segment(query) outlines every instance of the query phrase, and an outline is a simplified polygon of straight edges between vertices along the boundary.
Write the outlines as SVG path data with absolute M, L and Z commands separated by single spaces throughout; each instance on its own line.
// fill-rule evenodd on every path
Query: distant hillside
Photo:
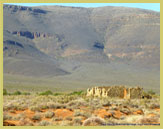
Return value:
M 160 51 L 160 13 L 158 12 L 147 10 L 134 8 L 116 7 L 107 6 L 109 7 L 87 8 L 74 7 L 54 6 L 49 6 L 27 7 L 11 5 L 4 5 L 4 45 L 3 49 L 4 53 L 4 73 L 14 75 L 18 75 L 40 77 L 46 77 L 51 78 L 59 76 L 59 78 L 63 78 L 66 84 L 66 79 L 71 80 L 72 86 L 74 81 L 79 83 L 86 80 L 89 82 L 82 87 L 87 87 L 98 82 L 98 84 L 117 84 L 121 83 L 128 84 L 139 84 L 146 87 L 149 85 L 159 88 Z

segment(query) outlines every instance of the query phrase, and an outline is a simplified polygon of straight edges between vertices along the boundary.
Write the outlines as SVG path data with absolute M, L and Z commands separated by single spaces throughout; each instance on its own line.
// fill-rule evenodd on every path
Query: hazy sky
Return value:
M 11 4 L 17 5 L 28 6 L 33 6 L 48 5 L 56 5 L 67 6 L 82 7 L 95 7 L 110 6 L 116 6 L 131 7 L 140 8 L 152 10 L 161 12 L 160 11 L 160 3 L 10 3 Z M 9 4 L 9 3 L 5 3 L 8 4 Z

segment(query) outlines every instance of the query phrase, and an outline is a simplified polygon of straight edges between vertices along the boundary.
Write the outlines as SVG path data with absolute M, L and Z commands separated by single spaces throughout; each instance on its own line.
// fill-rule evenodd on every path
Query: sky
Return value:
M 139 8 L 152 10 L 160 12 L 160 3 L 5 3 L 8 4 L 18 5 L 25 6 L 36 6 L 51 5 L 55 5 L 66 6 L 81 7 L 96 7 L 111 6 L 115 6 L 130 7 Z

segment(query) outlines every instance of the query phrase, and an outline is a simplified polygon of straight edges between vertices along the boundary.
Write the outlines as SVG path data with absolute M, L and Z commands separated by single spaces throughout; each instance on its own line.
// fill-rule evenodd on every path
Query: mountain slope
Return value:
M 97 84 L 99 85 L 119 84 L 131 85 L 132 83 L 136 85 L 142 85 L 146 87 L 150 85 L 159 88 L 160 51 L 160 13 L 148 10 L 122 7 L 112 7 L 86 8 L 75 7 L 53 6 L 48 6 L 28 7 L 9 5 L 4 5 L 4 72 L 13 75 L 17 74 L 26 76 L 47 77 L 55 80 L 58 78 L 64 79 L 65 83 L 74 85 L 75 88 L 76 83 L 72 83 L 77 81 L 81 86 L 86 87 L 95 84 L 94 82 L 102 82 Z M 88 84 L 83 84 L 82 81 L 88 81 Z M 71 79 L 71 84 L 65 80 L 70 81 Z M 58 77 L 54 77 L 57 75 L 61 75 Z

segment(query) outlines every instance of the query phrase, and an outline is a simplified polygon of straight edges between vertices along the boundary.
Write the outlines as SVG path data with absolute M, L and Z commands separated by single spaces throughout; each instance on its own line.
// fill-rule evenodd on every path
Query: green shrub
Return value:
M 53 92 L 49 90 L 44 92 L 43 92 L 38 95 L 53 95 Z
M 40 111 L 42 109 L 40 107 L 36 106 L 31 106 L 28 108 L 32 111 Z
M 21 95 L 22 93 L 20 91 L 16 91 L 12 94 L 15 95 Z
M 27 92 L 23 92 L 23 93 L 19 91 L 15 91 L 14 93 L 8 93 L 6 89 L 3 89 L 3 95 L 29 95 L 31 94 Z
M 8 95 L 8 93 L 6 89 L 3 89 L 3 95 Z
M 38 113 L 36 114 L 32 117 L 32 120 L 36 120 L 40 121 L 41 119 L 41 115 Z
M 48 111 L 45 113 L 45 117 L 47 118 L 51 118 L 55 115 L 54 112 Z
M 147 93 L 151 95 L 155 95 L 156 94 L 153 90 L 149 90 Z
M 74 92 L 67 94 L 70 95 L 81 95 L 85 92 L 83 91 L 74 91 Z

